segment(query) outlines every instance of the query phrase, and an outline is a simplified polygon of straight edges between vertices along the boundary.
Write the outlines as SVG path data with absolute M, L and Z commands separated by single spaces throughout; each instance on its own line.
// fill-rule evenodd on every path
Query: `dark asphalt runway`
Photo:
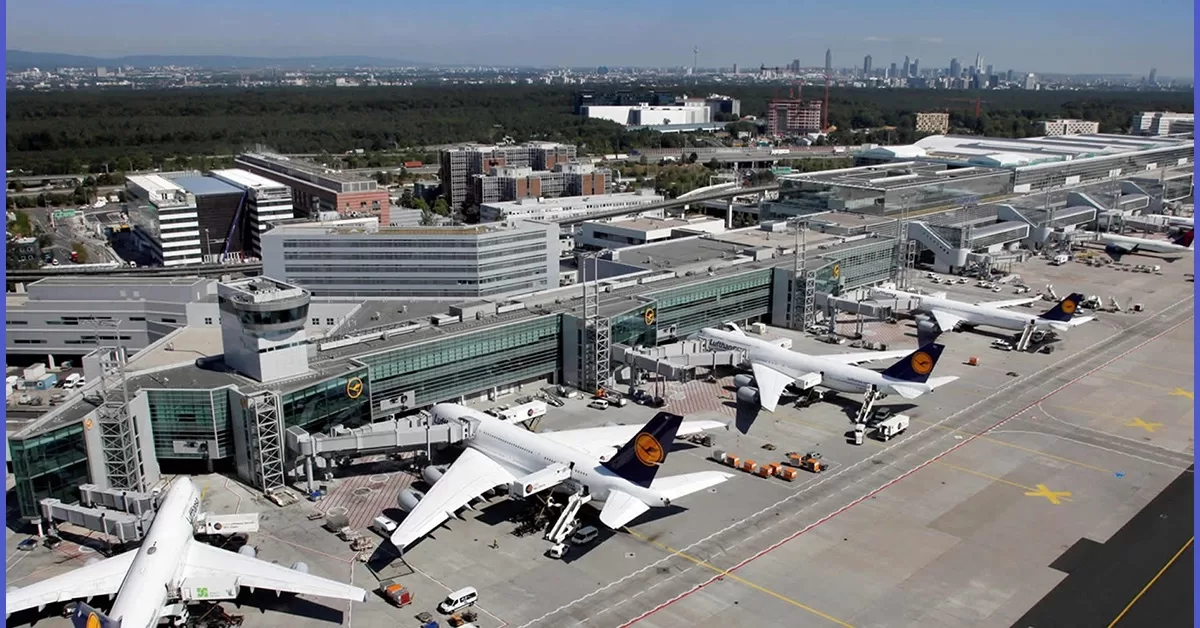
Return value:
M 1193 467 L 1180 476 L 1103 545 L 1084 538 L 1052 562 L 1050 566 L 1070 574 L 1063 581 L 1018 621 L 1013 624 L 1013 628 L 1135 628 L 1148 627 L 1171 628 L 1193 625 L 1194 599 L 1193 546 L 1187 545 L 1193 537 L 1194 523 Z

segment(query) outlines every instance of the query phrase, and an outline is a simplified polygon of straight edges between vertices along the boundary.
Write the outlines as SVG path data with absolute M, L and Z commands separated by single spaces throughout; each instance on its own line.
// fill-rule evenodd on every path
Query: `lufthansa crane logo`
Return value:
M 1064 313 L 1069 314 L 1073 314 L 1076 309 L 1076 304 L 1073 299 L 1068 298 L 1062 302 L 1061 307 Z
M 645 311 L 643 316 L 646 325 L 653 325 L 656 319 L 656 313 L 654 309 L 650 308 Z
M 665 453 L 662 446 L 656 438 L 651 433 L 643 432 L 636 437 L 634 444 L 635 455 L 638 461 L 647 466 L 656 466 L 662 463 L 665 458 Z
M 85 624 L 86 628 L 101 628 L 102 624 L 100 618 L 95 612 L 91 612 L 88 616 Z
M 840 276 L 840 265 L 836 264 L 832 267 L 831 273 L 834 279 L 838 279 Z
M 85 429 L 89 430 L 93 427 L 93 423 L 92 419 L 88 418 L 90 419 L 86 419 L 84 423 Z
M 933 369 L 933 359 L 929 354 L 923 351 L 919 351 L 912 356 L 911 361 L 911 367 L 918 375 L 927 375 Z
M 357 399 L 363 393 L 363 383 L 361 379 L 357 377 L 354 377 L 349 380 L 346 385 L 346 390 L 347 396 L 351 399 Z

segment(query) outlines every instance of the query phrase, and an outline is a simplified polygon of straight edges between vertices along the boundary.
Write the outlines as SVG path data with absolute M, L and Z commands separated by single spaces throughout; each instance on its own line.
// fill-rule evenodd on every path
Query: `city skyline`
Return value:
M 696 35 L 712 25 L 704 0 L 689 4 L 667 2 L 649 7 L 619 0 L 597 7 L 567 7 L 541 0 L 514 5 L 470 0 L 458 2 L 453 20 L 442 7 L 389 5 L 375 0 L 352 0 L 333 6 L 305 1 L 262 0 L 251 6 L 224 0 L 194 6 L 177 0 L 139 1 L 101 6 L 76 0 L 7 3 L 7 48 L 109 58 L 130 55 L 225 55 L 259 57 L 365 56 L 420 61 L 432 64 L 555 67 L 622 66 L 633 67 L 690 67 L 698 45 L 700 68 L 782 66 L 798 58 L 803 67 L 821 68 L 826 48 L 833 51 L 834 68 L 861 68 L 864 55 L 872 55 L 876 69 L 908 57 L 922 59 L 922 67 L 947 67 L 954 56 L 969 66 L 978 51 L 997 68 L 1054 74 L 1121 74 L 1143 76 L 1156 67 L 1159 78 L 1193 76 L 1194 7 L 1190 2 L 1167 0 L 1155 9 L 1162 20 L 1120 21 L 1121 6 L 1112 0 L 1086 4 L 1075 0 L 1054 7 L 1067 21 L 1026 19 L 1033 12 L 1045 11 L 1044 5 L 1018 0 L 1000 14 L 986 6 L 965 6 L 950 16 L 927 0 L 922 0 L 893 16 L 881 5 L 803 7 L 777 1 L 764 8 L 774 19 L 747 29 L 725 30 L 708 40 Z M 797 37 L 794 22 L 855 23 L 856 36 Z M 422 25 L 396 31 L 396 24 Z M 118 36 L 133 28 L 138 37 Z M 159 27 L 187 23 L 188 29 Z

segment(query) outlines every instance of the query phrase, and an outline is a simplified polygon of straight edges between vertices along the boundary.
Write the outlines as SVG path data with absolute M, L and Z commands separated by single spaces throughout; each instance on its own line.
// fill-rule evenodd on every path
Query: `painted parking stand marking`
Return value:
M 1164 424 L 1160 422 L 1147 422 L 1140 418 L 1135 417 L 1132 421 L 1125 424 L 1126 427 L 1134 427 L 1141 428 L 1148 432 L 1153 433 Z
M 1038 484 L 1036 490 L 1026 492 L 1025 495 L 1029 496 L 1046 498 L 1051 504 L 1058 505 L 1063 501 L 1070 501 L 1072 493 L 1068 491 L 1052 491 L 1044 484 Z
M 1190 400 L 1194 400 L 1194 392 L 1190 391 L 1180 388 L 1176 388 L 1168 394 L 1171 396 L 1181 396 L 1185 397 Z

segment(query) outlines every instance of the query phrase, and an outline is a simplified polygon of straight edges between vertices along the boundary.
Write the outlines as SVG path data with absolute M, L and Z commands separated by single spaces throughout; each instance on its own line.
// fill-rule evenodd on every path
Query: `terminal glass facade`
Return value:
M 225 389 L 213 390 L 146 390 L 156 456 L 160 459 L 202 459 L 206 456 L 200 446 L 216 441 L 216 450 L 207 452 L 213 460 L 234 456 L 227 394 Z
M 39 500 L 47 498 L 56 498 L 68 503 L 78 502 L 79 498 L 78 486 L 90 482 L 86 447 L 83 435 L 84 423 L 77 422 L 24 439 L 10 441 L 10 445 L 18 508 L 22 517 L 40 517 Z
M 334 425 L 340 424 L 350 428 L 370 422 L 371 415 L 368 401 L 371 397 L 372 385 L 368 377 L 365 367 L 294 392 L 281 395 L 285 427 L 297 426 L 311 432 L 323 432 Z
M 395 350 L 363 357 L 359 360 L 368 366 L 373 389 L 372 411 L 387 414 L 379 406 L 380 401 L 396 397 L 404 393 L 415 393 L 413 404 L 420 406 L 449 400 L 488 389 L 557 373 L 559 369 L 559 343 L 560 323 L 558 315 L 546 315 L 534 319 L 400 348 Z
M 1115 176 L 1127 176 L 1150 170 L 1151 165 L 1155 169 L 1193 163 L 1194 146 L 1189 144 L 1183 146 L 1159 149 L 1130 154 L 1074 160 L 1069 162 L 1017 168 L 1014 174 L 1014 192 L 1020 193 L 1107 180 Z
M 671 289 L 652 294 L 658 303 L 657 324 L 662 329 L 675 325 L 677 337 L 689 334 L 707 326 L 718 325 L 724 322 L 750 319 L 767 315 L 770 310 L 771 286 L 771 268 L 766 268 L 738 275 Z
M 838 251 L 822 256 L 816 263 L 833 262 L 824 264 L 816 273 L 816 291 L 837 295 L 842 291 L 875 284 L 893 279 L 898 260 L 896 248 L 897 242 L 893 239 L 879 239 L 868 244 Z
M 610 318 L 611 336 L 611 342 L 615 344 L 653 346 L 657 345 L 657 306 L 653 303 L 646 303 L 628 312 Z

